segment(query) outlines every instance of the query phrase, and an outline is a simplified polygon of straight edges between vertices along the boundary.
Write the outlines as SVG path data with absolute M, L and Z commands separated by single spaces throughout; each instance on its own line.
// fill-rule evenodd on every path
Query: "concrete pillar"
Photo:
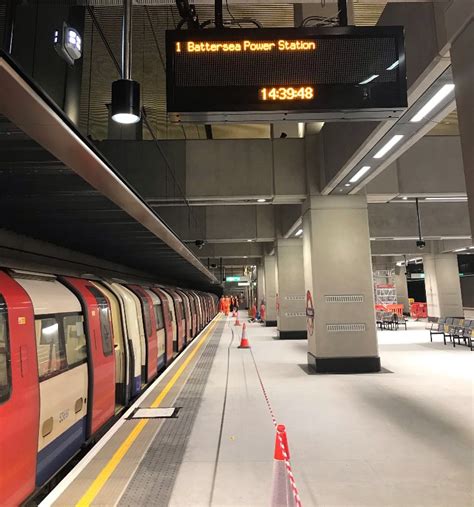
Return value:
M 306 338 L 305 286 L 303 268 L 303 244 L 301 239 L 278 239 L 276 243 L 277 281 L 279 306 L 277 312 L 277 324 L 280 339 L 295 338 Z
M 464 170 L 468 200 L 472 236 L 474 237 L 474 145 L 473 141 L 474 137 L 474 96 L 473 92 L 474 88 L 474 70 L 473 59 L 474 37 L 474 20 L 472 17 L 471 20 L 459 34 L 452 43 L 450 51 L 451 58 L 456 100 L 463 160 Z
M 265 279 L 264 264 L 262 260 L 257 266 L 257 299 L 258 307 L 259 307 L 263 299 L 264 302 L 265 300 Z
M 433 254 L 423 255 L 428 315 L 430 317 L 463 317 L 463 308 L 457 255 L 453 253 L 448 254 Z
M 396 266 L 394 279 L 397 297 L 397 304 L 403 304 L 403 309 L 404 313 L 408 314 L 410 310 L 409 304 L 407 279 L 405 273 L 405 267 Z
M 275 256 L 266 255 L 264 258 L 264 266 L 265 274 L 264 273 L 265 288 L 266 321 L 266 326 L 276 326 L 277 322 L 276 309 L 276 275 L 275 277 L 276 263 Z
M 321 373 L 352 373 L 375 372 L 380 370 L 375 318 L 367 204 L 365 196 L 319 196 L 308 198 L 303 206 L 303 241 L 305 286 L 307 290 L 308 363 L 311 368 Z M 314 311 L 314 320 L 310 317 Z

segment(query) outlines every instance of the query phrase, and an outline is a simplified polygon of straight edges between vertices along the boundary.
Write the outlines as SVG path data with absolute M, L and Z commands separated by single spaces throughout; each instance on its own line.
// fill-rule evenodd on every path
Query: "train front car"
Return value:
M 32 300 L 35 317 L 35 325 L 36 347 L 40 393 L 40 414 L 36 482 L 39 487 L 49 479 L 78 452 L 86 439 L 87 429 L 88 368 L 87 363 L 87 348 L 83 312 L 78 298 L 55 278 L 31 275 L 19 276 L 14 278 L 26 291 Z
M 39 408 L 39 387 L 35 337 L 33 305 L 28 295 L 22 286 L 15 281 L 5 272 L 0 270 L 0 419 L 1 423 L 0 440 L 0 505 L 18 505 L 36 489 L 36 461 L 38 446 Z

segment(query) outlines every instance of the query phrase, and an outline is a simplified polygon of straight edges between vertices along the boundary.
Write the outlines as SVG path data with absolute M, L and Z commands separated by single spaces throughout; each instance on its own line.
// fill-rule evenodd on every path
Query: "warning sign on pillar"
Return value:
M 314 320 L 315 314 L 313 302 L 311 293 L 308 289 L 306 296 L 306 307 L 307 327 L 307 331 L 309 336 L 312 336 L 314 331 Z

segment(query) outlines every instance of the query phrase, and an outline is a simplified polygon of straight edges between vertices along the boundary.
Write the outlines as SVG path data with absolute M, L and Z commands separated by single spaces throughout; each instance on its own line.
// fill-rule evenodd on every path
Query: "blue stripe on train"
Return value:
M 86 427 L 86 419 L 85 417 L 77 422 L 39 452 L 37 458 L 36 486 L 40 486 L 53 476 L 61 467 L 71 459 L 85 441 Z

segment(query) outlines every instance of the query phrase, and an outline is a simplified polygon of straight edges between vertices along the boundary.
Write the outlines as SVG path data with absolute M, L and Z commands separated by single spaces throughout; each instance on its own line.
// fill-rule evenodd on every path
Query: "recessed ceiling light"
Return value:
M 468 198 L 466 197 L 461 196 L 455 197 L 457 196 L 453 196 L 449 197 L 426 197 L 425 200 L 428 201 L 459 201 L 464 202 L 468 200 Z
M 295 236 L 299 237 L 301 234 L 302 236 L 303 230 L 302 228 L 298 230 L 295 234 Z
M 257 202 L 261 203 L 266 202 L 266 199 L 260 198 L 261 199 L 257 199 Z
M 445 98 L 454 90 L 455 84 L 446 84 L 423 106 L 420 110 L 409 122 L 419 122 L 424 118 Z
M 402 199 L 403 200 L 408 200 L 408 197 L 407 196 L 403 196 Z
M 371 166 L 364 166 L 349 180 L 351 184 L 356 182 L 365 174 L 371 169 Z
M 359 83 L 360 85 L 367 84 L 376 79 L 376 78 L 380 76 L 378 75 L 373 74 L 368 78 L 364 80 Z
M 386 143 L 374 156 L 373 158 L 377 159 L 381 158 L 393 148 L 404 136 L 399 134 L 398 135 L 394 135 L 391 140 Z
M 252 239 L 248 239 L 247 242 L 253 242 L 253 240 Z
M 343 186 L 348 187 L 352 186 L 349 184 L 351 183 L 347 183 Z
M 393 70 L 399 66 L 399 60 L 396 61 L 385 70 L 387 70 L 389 71 Z

